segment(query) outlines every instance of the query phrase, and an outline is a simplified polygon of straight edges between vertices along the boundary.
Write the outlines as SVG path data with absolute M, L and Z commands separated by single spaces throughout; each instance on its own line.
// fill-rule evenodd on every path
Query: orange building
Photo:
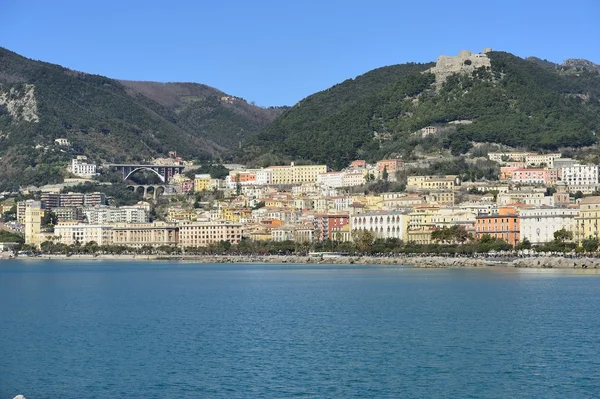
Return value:
M 362 168 L 366 168 L 366 164 L 367 165 L 365 160 L 356 160 L 351 163 L 351 168 L 356 169 Z
M 256 180 L 256 174 L 255 172 L 243 171 L 231 171 L 230 174 L 232 183 L 233 182 L 238 183 L 238 182 L 243 184 L 254 183 Z
M 504 207 L 499 209 L 497 214 L 487 215 L 480 215 L 476 217 L 475 228 L 476 236 L 479 240 L 482 236 L 487 234 L 495 238 L 501 239 L 514 246 L 520 242 L 520 220 L 519 216 L 516 212 L 515 208 L 511 207 Z

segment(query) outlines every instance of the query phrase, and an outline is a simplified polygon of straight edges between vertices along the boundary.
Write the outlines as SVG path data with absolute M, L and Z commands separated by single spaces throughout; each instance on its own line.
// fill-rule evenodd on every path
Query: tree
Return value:
M 532 245 L 530 241 L 526 238 L 524 238 L 523 241 L 518 244 L 516 248 L 518 250 L 527 250 L 532 248 Z
M 595 252 L 597 251 L 599 246 L 600 246 L 600 241 L 598 238 L 592 237 L 587 238 L 589 239 L 584 239 L 582 242 L 582 247 L 585 252 Z
M 375 238 L 372 232 L 365 230 L 359 230 L 354 232 L 354 240 L 356 244 L 358 249 L 362 252 L 366 252 L 373 243 Z
M 385 166 L 382 173 L 382 178 L 384 181 L 388 181 L 389 175 L 387 170 L 387 166 Z
M 582 191 L 577 191 L 574 196 L 575 199 L 580 199 L 584 197 L 584 195 Z
M 46 211 L 43 217 L 41 222 L 42 226 L 49 227 L 56 225 L 58 221 L 57 215 L 54 212 L 50 211 Z
M 563 229 L 554 232 L 554 239 L 558 242 L 560 242 L 569 241 L 573 239 L 573 233 L 563 228 Z

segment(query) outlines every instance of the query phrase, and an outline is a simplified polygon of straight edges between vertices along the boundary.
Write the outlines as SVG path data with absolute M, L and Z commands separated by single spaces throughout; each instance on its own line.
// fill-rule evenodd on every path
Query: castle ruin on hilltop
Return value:
M 436 84 L 438 88 L 446 81 L 447 77 L 455 73 L 469 73 L 480 67 L 491 67 L 491 63 L 487 53 L 491 52 L 492 48 L 485 48 L 482 53 L 473 53 L 467 50 L 461 50 L 457 56 L 446 56 L 442 55 L 438 57 L 435 68 L 433 67 L 426 71 L 435 74 L 436 78 Z

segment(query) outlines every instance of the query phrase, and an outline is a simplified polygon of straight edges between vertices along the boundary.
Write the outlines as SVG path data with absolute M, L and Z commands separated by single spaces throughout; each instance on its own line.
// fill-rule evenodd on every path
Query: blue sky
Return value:
M 533 55 L 556 62 L 569 58 L 585 58 L 600 64 L 600 0 L 569 2 L 552 0 L 456 1 L 347 0 L 253 1 L 180 0 L 164 1 L 1 0 L 0 45 L 30 58 L 56 63 L 74 69 L 121 79 L 165 81 L 184 81 L 204 83 L 262 105 L 290 105 L 315 92 L 378 67 L 397 63 L 434 61 L 440 54 L 453 55 L 463 48 L 478 52 L 486 47 L 509 52 L 522 57 Z

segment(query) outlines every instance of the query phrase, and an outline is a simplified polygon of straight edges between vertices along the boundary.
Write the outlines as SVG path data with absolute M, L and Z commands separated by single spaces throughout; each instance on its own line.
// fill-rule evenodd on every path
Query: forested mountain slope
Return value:
M 492 51 L 472 57 L 488 57 L 487 66 L 470 68 L 469 52 L 464 58 L 465 70 L 440 78 L 432 64 L 409 64 L 380 68 L 308 97 L 279 117 L 260 134 L 249 139 L 238 156 L 243 159 L 254 159 L 268 154 L 280 159 L 304 159 L 340 167 L 357 158 L 375 159 L 390 156 L 403 156 L 409 159 L 417 146 L 440 147 L 450 148 L 454 154 L 466 153 L 474 142 L 496 143 L 535 150 L 553 150 L 568 146 L 579 147 L 596 144 L 596 134 L 600 119 L 600 76 L 594 64 L 580 60 L 571 60 L 560 66 L 536 59 L 522 59 L 508 53 Z M 432 125 L 444 133 L 425 137 L 419 129 Z
M 276 117 L 279 109 L 264 109 L 205 85 L 186 83 L 123 82 L 100 76 L 73 71 L 60 66 L 28 59 L 0 47 L 0 184 L 8 182 L 24 185 L 60 181 L 63 168 L 73 155 L 83 154 L 97 162 L 106 161 L 147 160 L 174 151 L 189 159 L 218 156 L 228 151 L 242 140 L 257 133 Z M 55 138 L 67 138 L 72 145 L 70 149 L 57 150 L 53 146 Z

